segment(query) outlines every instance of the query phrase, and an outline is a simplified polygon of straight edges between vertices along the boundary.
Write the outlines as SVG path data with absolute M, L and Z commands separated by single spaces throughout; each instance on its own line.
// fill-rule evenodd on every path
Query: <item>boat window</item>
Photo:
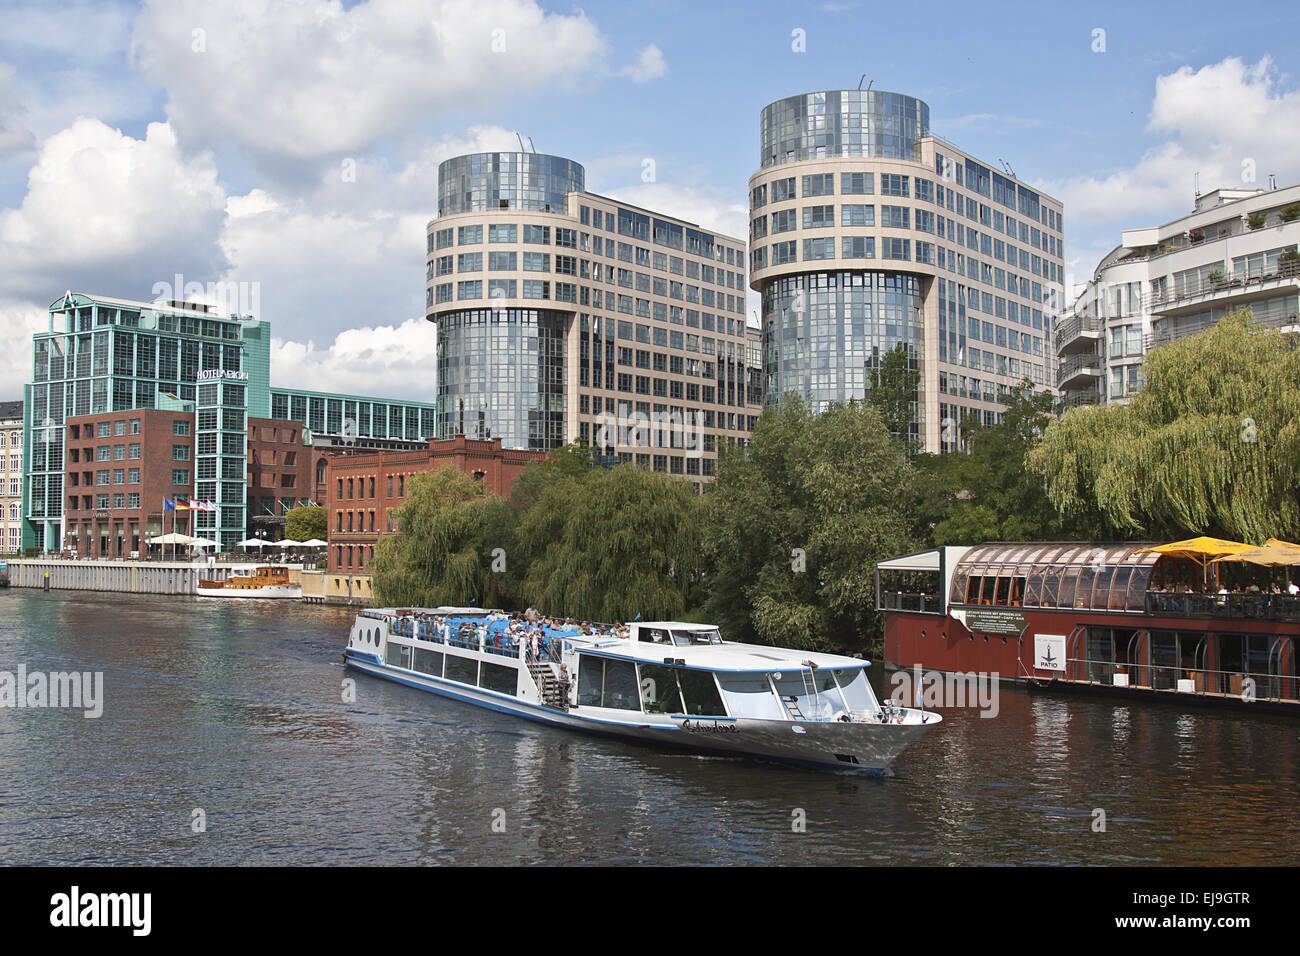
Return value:
M 1046 607 L 1056 607 L 1058 603 L 1058 593 L 1062 572 L 1059 567 L 1046 567 L 1043 573 L 1042 591 L 1039 597 L 1039 606 Z
M 658 643 L 667 643 L 669 640 L 668 632 L 664 629 L 660 628 L 653 628 L 641 627 L 638 629 L 639 641 Z
M 722 643 L 718 628 L 701 628 L 699 629 L 673 629 L 672 634 L 673 644 L 677 646 L 685 646 L 707 644 L 718 644 Z
M 641 704 L 636 675 L 636 665 L 630 661 L 605 659 L 589 654 L 584 654 L 580 656 L 578 691 L 578 701 L 580 705 L 632 710 L 641 710 Z
M 978 575 L 971 575 L 968 580 L 966 594 L 965 603 L 970 604 L 978 604 L 982 580 L 982 577 Z
M 725 716 L 726 712 L 719 695 L 713 673 L 706 671 L 680 669 L 677 674 L 685 708 L 685 713 L 698 716 Z
M 477 660 L 456 655 L 447 654 L 445 664 L 445 675 L 447 679 L 470 685 L 477 685 Z
M 1078 577 L 1078 568 L 1065 568 L 1062 573 L 1057 605 L 1062 608 L 1073 608 L 1075 589 Z
M 1127 610 L 1145 610 L 1145 597 L 1153 570 L 1151 566 L 1142 566 L 1133 568 L 1133 573 L 1130 579 L 1127 597 Z
M 1009 605 L 1010 584 L 1011 580 L 1009 577 L 1002 576 L 997 578 L 995 597 L 994 604 L 1001 606 L 1005 606 Z
M 1108 606 L 1109 592 L 1114 579 L 1114 568 L 1108 566 L 1097 569 L 1091 602 L 1088 606 L 1094 609 L 1106 610 Z
M 767 672 L 760 673 L 718 674 L 720 689 L 730 716 L 780 720 L 785 718 L 784 711 L 772 688 Z
M 825 682 L 823 678 L 831 675 L 805 669 L 779 672 L 779 679 L 774 679 L 774 685 L 778 694 L 788 707 L 792 704 L 802 717 L 813 719 L 831 715 L 836 704 L 842 712 L 843 704 L 837 700 L 833 702 L 822 689 Z M 793 710 L 789 713 L 793 719 L 797 716 Z
M 1041 569 L 1036 568 L 1028 573 L 1023 602 L 1024 606 L 1038 606 L 1042 589 L 1043 574 Z
M 1017 607 L 1022 606 L 1024 602 L 1026 579 L 1023 577 L 1013 577 L 1011 581 L 1010 602 L 1011 606 Z
M 1085 566 L 1078 569 L 1078 583 L 1075 593 L 1074 608 L 1079 609 L 1087 609 L 1092 606 L 1091 601 L 1093 583 L 1097 573 L 1092 566 Z
M 1131 575 L 1134 569 L 1130 567 L 1115 568 L 1114 578 L 1109 597 L 1109 610 L 1124 610 L 1127 591 Z
M 410 667 L 410 656 L 411 648 L 406 645 L 401 645 L 390 641 L 387 646 L 385 657 L 387 664 L 409 669 Z
M 433 676 L 442 676 L 443 664 L 443 654 L 440 652 L 416 648 L 414 654 L 414 665 L 413 669 Z
M 843 695 L 850 709 L 855 712 L 876 712 L 878 706 L 874 693 L 871 688 L 864 668 L 838 670 L 834 672 Z
M 952 585 L 951 600 L 954 603 L 963 603 L 966 592 L 966 586 L 968 579 L 968 571 L 963 569 L 955 572 Z
M 662 665 L 644 663 L 640 665 L 640 688 L 645 711 L 649 713 L 684 713 L 674 668 Z
M 484 661 L 480 663 L 479 686 L 483 688 L 512 696 L 516 695 L 518 680 L 518 672 L 516 668 Z

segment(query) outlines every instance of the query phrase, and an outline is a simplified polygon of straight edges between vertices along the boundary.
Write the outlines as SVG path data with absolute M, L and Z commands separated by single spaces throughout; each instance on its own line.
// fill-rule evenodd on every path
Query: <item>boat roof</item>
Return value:
M 700 631 L 718 630 L 716 625 L 673 621 L 645 622 L 637 621 L 626 625 L 630 636 L 624 639 L 611 633 L 585 634 L 564 633 L 568 628 L 550 629 L 548 635 L 578 645 L 583 652 L 659 664 L 671 661 L 677 666 L 718 671 L 747 672 L 763 672 L 807 669 L 811 665 L 820 669 L 859 669 L 871 666 L 870 662 L 859 658 L 814 651 L 730 642 L 682 645 L 670 643 L 640 640 L 638 634 L 641 628 Z M 401 613 L 433 614 L 453 620 L 466 617 L 481 618 L 487 613 L 483 608 L 395 608 L 366 609 L 362 616 L 383 618 Z

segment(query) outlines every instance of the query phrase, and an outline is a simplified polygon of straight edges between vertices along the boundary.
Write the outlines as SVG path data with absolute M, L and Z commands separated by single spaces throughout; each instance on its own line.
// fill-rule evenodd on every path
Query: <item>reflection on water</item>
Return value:
M 0 709 L 0 863 L 618 863 L 1109 863 L 1295 864 L 1300 826 L 1294 815 L 1298 721 L 1004 693 L 997 719 L 981 719 L 975 709 L 947 711 L 945 723 L 902 756 L 891 779 L 819 773 L 731 759 L 695 757 L 555 730 L 356 674 L 357 701 L 343 703 L 341 651 L 352 614 L 344 609 L 79 593 L 0 591 L 0 670 L 101 670 L 105 678 L 105 714 L 93 721 L 74 711 Z M 204 810 L 207 832 L 191 832 L 193 810 Z M 1093 810 L 1106 810 L 1107 832 L 1092 830 Z M 796 809 L 807 815 L 805 833 L 791 827 Z

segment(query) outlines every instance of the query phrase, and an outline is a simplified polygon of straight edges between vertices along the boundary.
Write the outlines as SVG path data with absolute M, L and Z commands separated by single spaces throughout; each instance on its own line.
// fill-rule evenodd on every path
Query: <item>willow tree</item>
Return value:
M 408 499 L 392 513 L 399 533 L 381 536 L 372 563 L 375 600 L 383 606 L 418 606 L 465 605 L 483 601 L 485 578 L 492 564 L 491 543 L 485 540 L 488 514 L 501 503 L 485 495 L 477 482 L 469 475 L 452 465 L 412 476 L 407 483 Z
M 1095 508 L 1118 534 L 1171 538 L 1207 534 L 1258 543 L 1271 536 L 1293 539 L 1300 535 L 1300 505 L 1296 493 L 1300 474 L 1300 356 L 1289 337 L 1272 328 L 1252 327 L 1248 310 L 1224 317 L 1212 330 L 1154 349 L 1143 363 L 1144 386 L 1128 404 L 1075 409 L 1048 427 L 1041 444 L 1030 454 L 1030 466 L 1045 479 L 1050 500 L 1066 515 Z
M 907 506 L 914 474 L 901 443 L 893 439 L 878 409 L 866 404 L 835 405 L 816 416 L 797 396 L 789 396 L 761 415 L 747 449 L 728 450 L 721 458 L 716 486 L 707 499 L 709 556 L 715 567 L 708 610 L 733 638 L 804 648 L 862 647 L 879 634 L 879 620 L 874 608 L 874 568 L 877 561 L 912 549 Z
M 700 601 L 702 533 L 699 516 L 700 502 L 691 485 L 678 478 L 625 463 L 609 471 L 593 471 L 586 475 L 554 473 L 521 514 L 516 534 L 517 548 L 527 561 L 523 592 L 544 613 L 606 622 L 679 618 Z

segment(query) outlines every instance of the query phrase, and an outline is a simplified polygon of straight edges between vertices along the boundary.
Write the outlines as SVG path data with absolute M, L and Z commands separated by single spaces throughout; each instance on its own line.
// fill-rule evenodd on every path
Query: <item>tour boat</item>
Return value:
M 867 679 L 865 660 L 836 655 L 726 642 L 716 626 L 677 622 L 633 622 L 620 632 L 575 625 L 545 629 L 538 643 L 507 630 L 507 615 L 482 609 L 441 607 L 426 609 L 365 609 L 355 619 L 344 654 L 345 663 L 356 670 L 425 691 L 552 725 L 711 754 L 752 757 L 826 769 L 886 772 L 904 749 L 942 719 L 939 713 L 879 702 Z
M 290 583 L 288 570 L 280 567 L 258 567 L 248 574 L 232 576 L 223 580 L 201 579 L 196 583 L 196 595 L 209 597 L 253 599 L 302 599 L 301 585 Z

